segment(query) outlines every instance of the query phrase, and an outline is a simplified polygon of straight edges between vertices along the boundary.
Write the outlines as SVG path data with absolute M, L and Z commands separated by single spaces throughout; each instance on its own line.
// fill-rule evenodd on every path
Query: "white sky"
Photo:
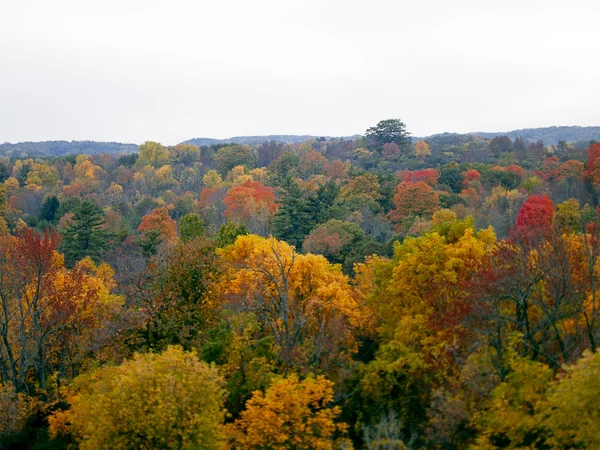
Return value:
M 228 137 L 238 135 L 283 134 L 358 135 L 382 119 L 401 118 L 414 136 L 443 132 L 496 131 L 552 125 L 600 125 L 600 0 L 568 0 L 413 0 L 315 1 L 255 0 L 0 0 L 0 142 L 55 140 L 105 140 L 138 143 L 148 139 L 173 144 L 192 137 Z

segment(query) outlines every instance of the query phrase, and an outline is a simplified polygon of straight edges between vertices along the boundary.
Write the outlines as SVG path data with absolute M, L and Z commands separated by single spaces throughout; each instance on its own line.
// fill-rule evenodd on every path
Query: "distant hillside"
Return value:
M 114 142 L 76 141 L 44 141 L 42 142 L 24 142 L 12 144 L 8 143 L 0 144 L 0 156 L 63 156 L 69 154 L 79 154 L 84 153 L 88 154 L 109 153 L 130 153 L 137 152 L 139 147 L 137 144 L 129 144 Z
M 500 136 L 504 135 L 509 137 L 514 140 L 518 135 L 529 141 L 534 142 L 540 139 L 547 145 L 554 145 L 563 140 L 567 142 L 589 141 L 592 140 L 600 141 L 600 126 L 593 127 L 567 126 L 555 126 L 551 127 L 523 129 L 506 132 L 476 132 L 467 134 L 490 139 L 496 136 Z
M 412 137 L 413 143 L 424 138 L 431 144 L 434 142 L 444 148 L 449 145 L 458 147 L 470 141 L 476 136 L 487 139 L 499 136 L 505 135 L 514 140 L 518 135 L 530 142 L 535 142 L 540 139 L 547 145 L 555 145 L 562 140 L 569 142 L 587 144 L 591 140 L 600 141 L 600 126 L 592 127 L 568 126 L 555 126 L 551 127 L 523 129 L 504 132 L 477 132 L 461 134 L 453 133 L 444 133 L 436 134 L 426 137 Z M 85 153 L 89 154 L 108 153 L 113 154 L 138 152 L 138 144 L 131 144 L 115 142 L 80 141 L 44 141 L 42 142 L 22 142 L 13 144 L 9 143 L 0 144 L 0 157 L 49 156 L 60 156 Z M 268 141 L 291 144 L 320 139 L 331 139 L 352 140 L 362 137 L 358 135 L 342 137 L 303 135 L 236 136 L 227 139 L 197 138 L 187 140 L 182 143 L 204 146 L 232 143 L 254 145 L 259 145 Z
M 313 140 L 323 138 L 327 140 L 334 139 L 350 140 L 362 137 L 358 135 L 343 137 L 319 136 L 307 135 L 268 135 L 264 136 L 240 136 L 224 139 L 202 138 L 195 138 L 187 140 L 181 143 L 202 146 L 207 146 L 217 144 L 226 144 L 231 143 L 253 145 L 258 145 L 268 141 L 275 141 L 279 143 L 284 143 L 291 144 L 304 142 L 309 140 Z

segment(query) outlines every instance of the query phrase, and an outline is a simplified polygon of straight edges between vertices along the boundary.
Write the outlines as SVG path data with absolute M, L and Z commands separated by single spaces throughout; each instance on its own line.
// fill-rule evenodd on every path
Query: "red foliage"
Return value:
M 561 163 L 559 158 L 555 156 L 550 157 L 546 158 L 542 165 L 541 170 L 536 171 L 537 175 L 538 175 L 544 180 L 552 184 L 560 182 L 563 178 L 561 167 Z
M 224 202 L 227 208 L 223 214 L 235 220 L 241 220 L 243 221 L 254 218 L 254 216 L 266 213 L 269 216 L 273 215 L 279 206 L 276 202 L 275 193 L 273 188 L 265 186 L 260 182 L 256 181 L 245 181 L 242 185 L 232 187 L 225 197 Z
M 423 169 L 425 170 L 420 170 L 402 173 L 399 174 L 401 180 L 405 182 L 409 182 L 414 183 L 421 181 L 426 183 L 430 186 L 434 186 L 437 185 L 439 177 L 437 170 L 433 169 Z
M 438 193 L 434 191 L 432 187 L 423 181 L 415 182 L 402 182 L 398 185 L 396 193 L 393 200 L 396 208 L 389 213 L 391 219 L 396 222 L 400 222 L 407 216 L 412 215 L 430 217 L 439 207 L 439 198 Z
M 585 177 L 594 183 L 600 182 L 600 166 L 599 162 L 600 156 L 600 143 L 597 143 L 590 146 L 587 150 L 588 161 L 584 173 L 584 177 Z
M 463 183 L 465 189 L 469 188 L 474 183 L 479 182 L 479 181 L 481 177 L 480 173 L 476 170 L 475 169 L 471 169 L 464 172 L 463 173 L 464 178 Z
M 143 232 L 155 229 L 160 230 L 163 238 L 169 240 L 174 240 L 177 236 L 177 227 L 176 223 L 169 215 L 168 209 L 165 207 L 160 207 L 153 210 L 142 218 L 142 221 L 138 227 L 138 231 Z
M 60 242 L 60 237 L 54 229 L 46 229 L 42 235 L 30 227 L 22 229 L 15 242 L 17 261 L 20 263 L 23 276 L 32 272 L 34 277 L 38 277 L 49 271 L 53 268 L 55 259 L 55 252 Z
M 545 195 L 531 195 L 524 203 L 519 210 L 516 221 L 516 225 L 513 231 L 513 237 L 526 238 L 542 235 L 546 235 L 552 230 L 553 224 L 553 218 L 555 209 L 553 201 Z

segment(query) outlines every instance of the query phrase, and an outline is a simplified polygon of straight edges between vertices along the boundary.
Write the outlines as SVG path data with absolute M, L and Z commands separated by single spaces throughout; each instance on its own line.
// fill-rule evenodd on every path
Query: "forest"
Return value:
M 496 449 L 549 449 L 600 448 L 600 223 L 600 143 L 593 140 L 547 142 L 522 136 L 439 135 L 414 140 L 401 119 L 387 119 L 368 128 L 363 136 L 350 139 L 322 138 L 284 144 L 272 140 L 254 144 L 166 145 L 147 140 L 136 152 L 0 158 L 0 449 Z

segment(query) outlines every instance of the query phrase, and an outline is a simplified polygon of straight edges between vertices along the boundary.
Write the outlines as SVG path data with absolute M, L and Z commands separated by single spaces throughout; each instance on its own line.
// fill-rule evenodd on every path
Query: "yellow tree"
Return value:
M 175 449 L 220 449 L 223 442 L 222 426 L 225 412 L 222 407 L 222 380 L 215 369 L 198 360 L 194 352 L 185 352 L 179 347 L 170 347 L 161 354 L 136 354 L 133 359 L 125 362 L 119 366 L 108 366 L 78 377 L 67 391 L 67 399 L 71 409 L 57 412 L 50 418 L 50 431 L 55 436 L 63 434 L 73 435 L 82 450 L 103 448 L 120 449 L 150 449 L 154 448 Z
M 389 409 L 396 412 L 406 428 L 413 432 L 425 419 L 432 392 L 451 376 L 456 375 L 458 363 L 469 354 L 470 328 L 463 325 L 470 312 L 469 294 L 470 282 L 477 273 L 477 269 L 489 254 L 496 237 L 490 229 L 475 233 L 472 228 L 465 227 L 463 221 L 455 220 L 438 230 L 418 238 L 408 238 L 401 244 L 396 244 L 394 258 L 388 262 L 380 261 L 374 265 L 376 286 L 368 301 L 381 323 L 379 330 L 382 342 L 373 361 L 364 368 L 361 378 L 362 393 L 365 403 L 364 414 L 376 417 L 382 410 Z
M 230 437 L 230 448 L 248 450 L 260 449 L 285 450 L 289 449 L 304 450 L 333 450 L 343 439 L 335 439 L 346 432 L 347 425 L 335 422 L 336 417 L 341 411 L 338 406 L 328 407 L 333 400 L 333 383 L 322 376 L 315 378 L 309 377 L 301 382 L 295 374 L 277 380 L 263 393 L 257 390 L 247 404 L 247 409 L 241 413 L 241 417 L 228 427 L 228 433 Z
M 429 146 L 426 141 L 422 140 L 418 141 L 415 145 L 415 153 L 418 158 L 423 158 L 431 155 L 431 151 Z
M 586 352 L 581 360 L 572 366 L 566 368 L 566 374 L 551 387 L 548 397 L 548 408 L 544 424 L 549 428 L 551 435 L 549 442 L 553 448 L 600 448 L 600 430 L 597 425 L 600 418 L 600 386 L 597 382 L 600 378 L 600 353 Z
M 221 288 L 226 308 L 253 312 L 274 338 L 281 360 L 288 366 L 311 366 L 327 370 L 349 356 L 357 347 L 351 331 L 360 325 L 359 308 L 350 290 L 347 277 L 343 275 L 339 266 L 329 264 L 323 256 L 297 254 L 292 247 L 283 241 L 251 235 L 239 236 L 234 244 L 220 251 L 226 268 L 226 279 Z

